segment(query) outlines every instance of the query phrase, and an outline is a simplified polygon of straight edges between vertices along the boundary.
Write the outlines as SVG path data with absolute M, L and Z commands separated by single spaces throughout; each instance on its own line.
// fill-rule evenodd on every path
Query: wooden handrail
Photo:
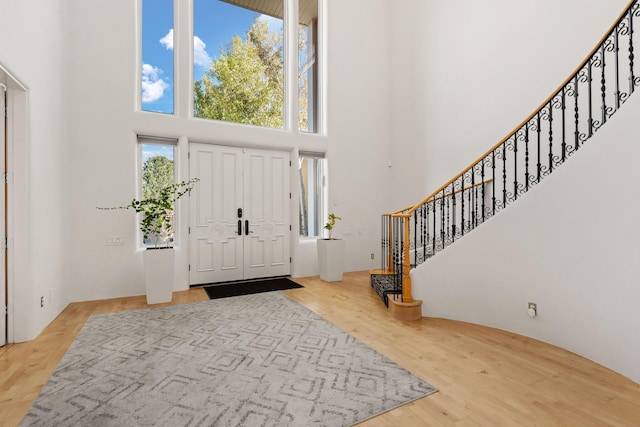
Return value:
M 465 187 L 462 189 L 458 189 L 452 192 L 446 193 L 434 198 L 433 195 L 425 199 L 416 205 L 412 207 L 401 210 L 391 214 L 384 214 L 381 216 L 387 216 L 407 218 L 411 216 L 417 209 L 424 204 L 434 201 L 440 200 L 458 193 L 472 189 L 479 186 L 491 183 L 493 180 L 493 178 L 489 178 L 481 182 Z M 401 212 L 408 211 L 405 213 Z

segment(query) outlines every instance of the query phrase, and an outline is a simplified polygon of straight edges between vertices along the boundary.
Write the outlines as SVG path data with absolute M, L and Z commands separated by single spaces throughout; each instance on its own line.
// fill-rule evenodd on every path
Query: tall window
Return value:
M 301 152 L 299 156 L 299 176 L 300 204 L 299 215 L 300 235 L 304 237 L 317 237 L 321 236 L 323 231 L 324 211 L 324 176 L 325 163 L 324 154 L 320 153 L 305 153 Z
M 299 130 L 305 132 L 309 132 L 313 133 L 317 132 L 318 115 L 318 87 L 317 83 L 318 69 L 317 51 L 318 37 L 318 0 L 299 0 L 298 61 L 298 82 Z
M 174 114 L 174 99 L 173 92 L 174 81 L 173 77 L 174 63 L 173 46 L 174 42 L 173 27 L 173 0 L 142 0 L 142 58 L 141 81 L 141 103 L 143 111 L 160 112 Z
M 186 46 L 185 40 L 193 38 L 192 64 L 179 63 L 180 69 L 193 69 L 193 86 L 181 88 L 176 93 L 191 95 L 193 100 L 193 117 L 198 118 L 314 133 L 319 130 L 319 73 L 321 62 L 319 51 L 319 6 L 322 0 L 140 0 L 142 5 L 142 33 L 141 104 L 144 111 L 174 114 L 174 40 L 181 46 Z M 192 13 L 193 23 L 193 35 L 188 27 L 179 25 L 184 19 L 178 20 L 174 35 L 174 8 L 181 14 Z M 293 10 L 298 3 L 298 17 L 286 16 L 295 22 L 284 21 L 285 9 Z M 285 57 L 285 53 L 294 50 L 297 43 L 298 61 Z M 299 107 L 295 112 L 285 106 L 297 103 Z M 297 25 L 299 31 L 284 32 L 285 27 L 293 29 Z M 297 75 L 288 76 L 289 69 L 294 72 L 297 67 Z M 187 78 L 175 84 L 185 85 Z M 176 58 L 187 58 L 183 53 Z
M 139 190 L 141 199 L 146 199 L 157 196 L 160 190 L 176 181 L 174 164 L 176 141 L 151 138 L 140 137 L 138 138 L 140 154 L 140 188 Z M 143 245 L 155 245 L 157 236 L 150 236 L 146 239 L 143 239 Z
M 262 1 L 238 0 L 217 1 L 213 0 L 194 0 L 194 117 L 205 118 L 275 128 L 285 127 L 284 108 L 285 98 L 284 79 L 283 0 L 266 0 Z

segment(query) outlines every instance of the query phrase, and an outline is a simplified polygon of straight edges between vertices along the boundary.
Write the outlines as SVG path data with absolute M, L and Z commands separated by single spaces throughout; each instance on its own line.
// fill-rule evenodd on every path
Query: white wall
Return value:
M 17 170 L 18 186 L 26 188 L 28 211 L 16 213 L 26 216 L 27 242 L 18 241 L 14 244 L 28 252 L 27 272 L 19 271 L 20 282 L 11 288 L 10 301 L 14 302 L 14 314 L 10 321 L 14 329 L 14 340 L 21 341 L 32 339 L 65 307 L 68 302 L 64 294 L 63 266 L 64 254 L 67 238 L 65 225 L 69 194 L 64 187 L 67 147 L 67 112 L 64 106 L 66 97 L 66 77 L 64 73 L 64 48 L 66 41 L 64 30 L 64 2 L 60 0 L 35 0 L 31 2 L 4 2 L 0 16 L 0 62 L 27 90 L 26 100 L 28 109 L 26 141 L 18 141 L 28 146 L 19 148 L 27 153 L 28 170 Z M 40 308 L 40 299 L 43 295 L 45 306 Z
M 188 141 L 291 150 L 326 151 L 329 167 L 329 184 L 330 210 L 343 217 L 336 233 L 346 239 L 349 254 L 345 262 L 347 271 L 377 267 L 378 260 L 371 261 L 369 253 L 379 254 L 379 216 L 388 202 L 382 195 L 388 194 L 390 173 L 387 168 L 389 135 L 389 90 L 390 70 L 386 65 L 389 52 L 389 43 L 386 30 L 371 33 L 370 27 L 386 29 L 390 4 L 385 0 L 368 1 L 328 2 L 329 30 L 327 43 L 328 93 L 328 131 L 326 136 L 303 135 L 292 132 L 189 119 L 185 110 L 176 116 L 136 112 L 138 62 L 136 3 L 129 0 L 94 0 L 90 2 L 76 0 L 70 6 L 70 92 L 72 125 L 70 135 L 72 148 L 69 186 L 71 195 L 69 267 L 67 281 L 70 300 L 76 301 L 144 294 L 141 252 L 137 250 L 135 217 L 132 212 L 97 211 L 95 206 L 115 206 L 130 200 L 136 194 L 136 133 L 181 138 L 179 151 L 182 179 L 188 176 L 186 157 Z M 298 276 L 317 275 L 315 244 L 298 244 L 295 238 L 292 272 Z M 178 262 L 184 268 L 175 289 L 186 289 L 189 280 L 186 273 L 187 253 L 182 249 Z M 124 246 L 106 246 L 105 238 L 116 235 L 124 237 Z M 190 87 L 188 70 L 181 70 L 178 85 Z M 178 105 L 188 105 L 188 90 L 179 91 Z M 179 215 L 182 228 L 189 216 L 184 212 Z M 366 19 L 362 19 L 361 10 L 368 10 Z M 176 46 L 185 45 L 185 40 L 176 40 Z M 184 239 L 177 246 L 186 248 Z M 292 212 L 298 212 L 294 201 Z
M 392 78 L 393 108 L 393 151 L 394 163 L 403 169 L 394 168 L 393 185 L 397 208 L 417 202 L 435 190 L 474 161 L 511 131 L 543 102 L 574 70 L 596 44 L 627 4 L 627 0 L 603 2 L 594 0 L 562 0 L 519 1 L 505 0 L 457 0 L 449 1 L 427 0 L 402 0 L 407 7 L 392 7 L 391 31 L 394 71 Z M 421 189 L 419 196 L 412 190 L 400 190 L 406 182 Z
M 637 283 L 640 276 L 638 240 L 640 233 L 634 225 L 640 213 L 640 203 L 632 196 L 640 184 L 634 163 L 640 153 L 634 140 L 640 129 L 637 123 L 640 99 L 631 99 L 603 129 L 563 166 L 516 203 L 417 269 L 413 275 L 414 297 L 424 301 L 423 314 L 483 324 L 541 339 L 595 360 L 636 381 L 640 381 L 640 345 L 637 340 L 640 315 L 635 307 L 640 295 Z M 421 127 L 428 156 L 423 166 L 414 163 L 413 175 L 421 178 L 434 190 L 502 138 L 539 105 L 569 75 L 610 26 L 628 2 L 564 1 L 515 2 L 503 1 L 428 2 L 424 36 L 414 41 L 415 49 L 428 56 L 423 75 L 428 81 L 425 89 L 414 94 L 430 99 L 423 112 L 424 123 Z M 527 302 L 537 302 L 540 315 L 534 319 L 527 317 Z M 403 117 L 397 115 L 393 127 L 402 126 Z M 396 27 L 395 36 L 403 40 L 402 28 Z M 398 83 L 406 91 L 411 82 Z M 406 38 L 415 37 L 415 32 L 406 31 Z
M 640 313 L 638 309 L 640 266 L 639 230 L 636 224 L 640 214 L 640 202 L 635 195 L 640 184 L 636 163 L 640 153 L 637 137 L 640 132 L 640 97 L 635 94 L 603 128 L 561 167 L 508 208 L 418 268 L 413 275 L 414 297 L 423 300 L 423 315 L 461 320 L 496 327 L 546 341 L 587 357 L 619 372 L 640 383 Z M 527 302 L 537 302 L 539 315 L 532 319 L 527 316 Z

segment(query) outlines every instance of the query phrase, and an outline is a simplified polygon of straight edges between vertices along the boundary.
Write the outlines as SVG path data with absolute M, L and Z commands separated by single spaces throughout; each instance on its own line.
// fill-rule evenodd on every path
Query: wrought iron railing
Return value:
M 633 93 L 640 84 L 640 71 L 635 59 L 635 49 L 640 41 L 636 27 L 640 16 L 639 0 L 633 0 L 603 38 L 576 70 L 545 102 L 508 135 L 468 167 L 415 206 L 392 213 L 382 215 L 382 271 L 391 278 L 382 298 L 390 294 L 407 302 L 412 302 L 410 269 L 444 249 L 512 203 L 556 169 L 606 123 Z

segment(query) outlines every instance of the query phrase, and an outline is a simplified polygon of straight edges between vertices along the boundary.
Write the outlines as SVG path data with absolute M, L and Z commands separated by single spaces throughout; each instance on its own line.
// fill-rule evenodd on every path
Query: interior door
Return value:
M 290 255 L 289 182 L 289 153 L 192 143 L 190 147 L 190 177 L 201 179 L 191 195 L 190 242 L 190 285 L 227 282 L 262 277 L 269 277 L 290 274 Z

